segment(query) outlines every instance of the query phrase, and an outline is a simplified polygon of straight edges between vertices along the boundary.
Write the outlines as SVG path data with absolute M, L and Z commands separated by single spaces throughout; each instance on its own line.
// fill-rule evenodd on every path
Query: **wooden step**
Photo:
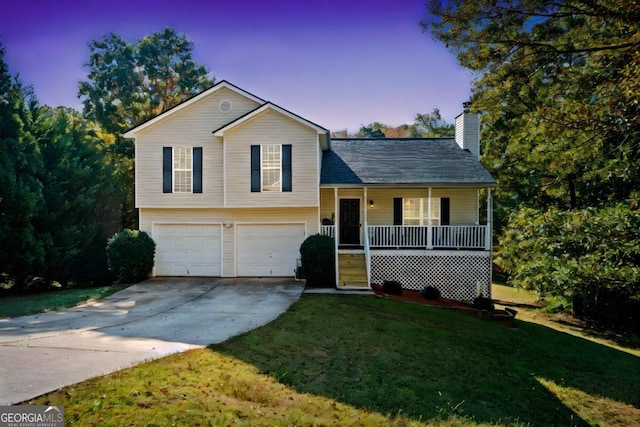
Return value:
M 346 283 L 348 284 L 352 282 L 366 282 L 367 280 L 366 275 L 340 275 L 339 283 L 342 284 Z
M 365 255 L 361 253 L 356 254 L 339 254 L 339 275 L 338 286 L 347 286 L 368 287 L 367 279 Z
M 369 286 L 366 280 L 362 280 L 364 281 L 353 281 L 340 283 L 338 287 L 342 287 L 346 286 L 353 287 L 357 287 L 368 288 Z
M 342 268 L 350 268 L 359 269 L 366 268 L 366 262 L 363 260 L 346 260 L 348 261 L 339 260 L 339 267 Z

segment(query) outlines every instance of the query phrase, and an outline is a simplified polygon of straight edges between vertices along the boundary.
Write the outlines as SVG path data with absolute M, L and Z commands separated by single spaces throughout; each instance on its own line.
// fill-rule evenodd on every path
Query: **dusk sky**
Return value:
M 194 60 L 210 69 L 217 81 L 223 79 L 334 131 L 346 128 L 353 131 L 376 120 L 395 126 L 412 122 L 416 114 L 439 108 L 445 120 L 452 123 L 470 94 L 471 73 L 457 66 L 454 56 L 417 25 L 425 12 L 424 0 L 265 0 L 206 1 L 66 0 L 2 0 L 0 11 L 0 41 L 6 50 L 5 60 L 12 74 L 18 74 L 24 83 L 33 85 L 40 103 L 55 106 L 61 105 L 82 109 L 77 94 L 79 81 L 86 78 L 87 70 L 82 66 L 88 61 L 90 41 L 112 31 L 130 42 L 169 26 L 187 35 L 194 42 Z

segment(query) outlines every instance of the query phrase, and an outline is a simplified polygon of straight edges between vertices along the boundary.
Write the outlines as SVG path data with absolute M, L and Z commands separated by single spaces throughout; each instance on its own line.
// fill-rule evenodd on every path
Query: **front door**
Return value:
M 340 199 L 340 220 L 339 224 L 340 228 L 340 232 L 339 243 L 347 245 L 360 245 L 360 199 Z

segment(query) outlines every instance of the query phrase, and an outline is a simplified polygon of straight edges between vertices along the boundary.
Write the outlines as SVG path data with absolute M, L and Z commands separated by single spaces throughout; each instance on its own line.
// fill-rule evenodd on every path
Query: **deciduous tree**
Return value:
M 536 282 L 542 290 L 547 278 L 565 276 L 563 290 L 582 291 L 586 283 L 592 289 L 618 287 L 632 289 L 637 285 L 640 260 L 631 256 L 629 268 L 621 269 L 616 279 L 590 280 L 586 274 L 573 274 L 558 263 L 548 262 L 549 246 L 536 241 L 538 234 L 544 234 L 560 260 L 572 250 L 553 239 L 565 242 L 569 233 L 572 241 L 588 240 L 595 228 L 579 227 L 580 237 L 571 228 L 576 216 L 584 215 L 586 221 L 605 226 L 613 208 L 620 209 L 638 196 L 640 178 L 640 4 L 629 0 L 573 0 L 561 2 L 526 0 L 488 2 L 479 0 L 430 1 L 422 25 L 455 53 L 460 64 L 477 74 L 473 86 L 472 109 L 483 114 L 483 161 L 499 181 L 497 220 L 503 229 L 498 260 L 512 275 L 513 282 L 527 287 Z M 600 244 L 621 250 L 630 243 L 637 246 L 637 235 L 630 233 L 604 233 Z M 570 256 L 573 270 L 585 273 L 601 252 L 588 244 L 580 257 Z M 605 256 L 602 269 L 615 268 L 617 261 L 609 263 Z M 530 239 L 528 250 L 510 250 L 518 246 Z M 629 222 L 638 212 L 628 210 Z
M 90 51 L 87 80 L 79 83 L 79 96 L 82 100 L 84 117 L 100 126 L 105 149 L 116 166 L 116 174 L 127 191 L 122 202 L 122 228 L 137 228 L 137 216 L 134 206 L 134 150 L 132 142 L 121 137 L 123 132 L 169 109 L 211 86 L 214 82 L 207 68 L 196 63 L 192 58 L 193 44 L 187 37 L 171 28 L 166 28 L 131 43 L 111 32 L 99 40 L 93 40 L 89 45 Z

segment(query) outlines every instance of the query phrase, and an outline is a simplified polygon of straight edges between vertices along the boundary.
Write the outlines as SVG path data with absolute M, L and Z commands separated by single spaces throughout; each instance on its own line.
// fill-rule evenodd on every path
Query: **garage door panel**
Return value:
M 221 276 L 221 234 L 219 225 L 191 225 L 163 224 L 155 226 L 156 256 L 155 274 L 162 276 Z
M 238 226 L 237 235 L 237 275 L 242 276 L 293 276 L 297 258 L 299 257 L 299 248 L 305 237 L 305 224 L 261 224 L 251 225 L 243 224 Z

